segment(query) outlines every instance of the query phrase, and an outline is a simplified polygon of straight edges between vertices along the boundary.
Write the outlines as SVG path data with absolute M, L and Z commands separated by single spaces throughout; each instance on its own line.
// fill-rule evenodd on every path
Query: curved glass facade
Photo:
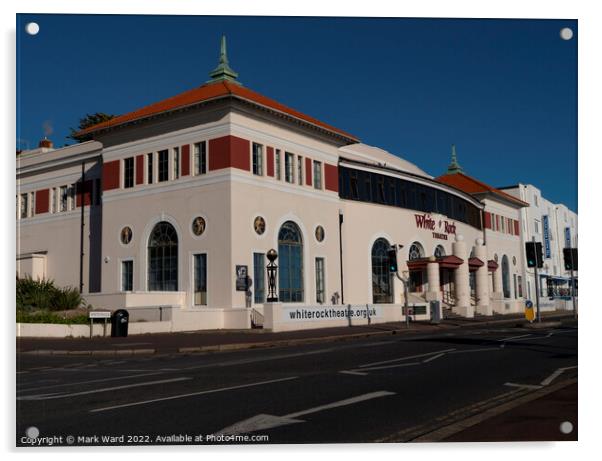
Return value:
M 468 201 L 450 193 L 421 184 L 390 176 L 372 172 L 339 166 L 339 194 L 340 198 L 415 210 L 426 213 L 438 213 L 453 219 L 470 225 L 481 230 L 481 222 L 480 209 Z

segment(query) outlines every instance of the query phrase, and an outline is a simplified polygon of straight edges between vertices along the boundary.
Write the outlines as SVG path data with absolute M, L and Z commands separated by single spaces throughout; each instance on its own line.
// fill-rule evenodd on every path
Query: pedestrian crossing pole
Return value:
M 539 260 L 539 255 L 537 250 L 535 250 L 535 265 L 534 269 L 535 279 L 536 304 L 537 322 L 541 322 L 540 304 L 539 295 L 539 278 L 538 274 Z M 533 235 L 532 240 L 535 249 L 536 247 L 536 241 Z

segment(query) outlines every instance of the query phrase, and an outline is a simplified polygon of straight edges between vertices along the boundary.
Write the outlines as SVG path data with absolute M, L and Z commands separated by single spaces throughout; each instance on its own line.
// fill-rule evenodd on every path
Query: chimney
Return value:
M 45 139 L 40 140 L 40 141 L 38 145 L 39 148 L 47 148 L 52 149 L 53 147 L 53 142 L 46 137 L 43 138 Z

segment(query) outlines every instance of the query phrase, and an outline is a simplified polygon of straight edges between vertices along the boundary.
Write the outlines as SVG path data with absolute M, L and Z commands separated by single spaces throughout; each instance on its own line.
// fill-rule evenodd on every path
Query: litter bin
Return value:
M 129 314 L 125 309 L 120 309 L 115 311 L 111 319 L 111 337 L 127 337 L 128 333 Z

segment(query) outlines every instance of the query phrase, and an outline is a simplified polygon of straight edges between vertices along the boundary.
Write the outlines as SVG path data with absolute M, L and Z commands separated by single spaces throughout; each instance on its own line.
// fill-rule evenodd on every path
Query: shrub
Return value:
M 29 276 L 22 278 L 17 277 L 16 282 L 16 302 L 18 310 L 32 311 L 39 310 L 45 311 L 68 310 L 77 308 L 82 304 L 83 300 L 78 290 L 71 287 L 67 287 L 62 289 L 55 286 L 53 280 L 34 280 Z
M 17 310 L 16 321 L 19 323 L 39 323 L 62 324 L 88 324 L 90 319 L 85 315 L 80 315 L 70 318 L 66 318 L 53 312 L 45 311 L 40 311 L 32 312 L 21 310 Z

